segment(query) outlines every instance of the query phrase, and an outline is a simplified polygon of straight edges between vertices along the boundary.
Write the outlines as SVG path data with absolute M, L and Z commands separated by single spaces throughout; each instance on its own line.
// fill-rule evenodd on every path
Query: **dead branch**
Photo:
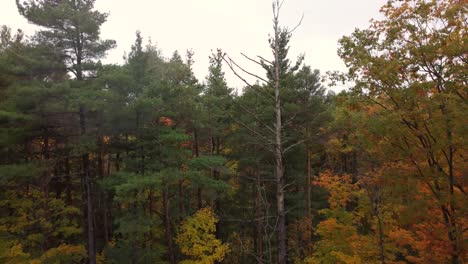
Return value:
M 262 138 L 264 141 L 270 145 L 272 145 L 276 144 L 262 134 L 255 130 L 250 127 L 242 122 L 233 118 L 234 122 L 236 122 L 237 123 L 251 132 Z M 266 148 L 270 151 L 274 151 L 271 149 L 270 149 Z
M 291 34 L 301 25 L 304 18 L 304 13 L 303 13 L 300 20 L 292 30 L 288 31 L 289 34 Z
M 241 53 L 242 56 L 251 61 L 257 64 L 262 67 L 264 66 L 262 63 L 256 60 L 249 57 L 243 53 Z
M 267 80 L 261 77 L 256 74 L 250 72 L 246 70 L 242 67 L 240 66 L 228 56 L 227 56 L 231 63 L 241 70 L 245 73 L 251 76 L 263 81 L 264 82 L 268 84 L 270 84 L 271 83 Z
M 241 107 L 242 109 L 243 110 L 249 114 L 254 117 L 254 119 L 260 123 L 263 126 L 273 133 L 275 133 L 275 132 L 272 127 L 264 123 L 256 114 L 249 110 L 240 103 L 235 101 L 234 99 L 231 100 L 237 105 Z
M 231 59 L 229 58 L 230 61 L 229 61 L 223 57 L 223 59 L 234 74 L 249 87 L 253 89 L 253 90 L 258 92 L 271 98 L 273 99 L 275 98 L 271 95 L 258 89 L 257 88 L 256 86 L 251 84 L 236 71 L 231 63 L 230 64 Z
M 291 145 L 284 149 L 283 154 L 286 153 L 286 152 L 300 144 L 301 144 L 311 139 L 309 139 L 308 137 L 308 139 L 304 139 L 297 142 Z
M 267 62 L 271 65 L 273 65 L 273 62 L 272 62 L 268 60 L 267 60 L 261 56 L 259 55 L 256 56 L 261 59 L 263 61 Z

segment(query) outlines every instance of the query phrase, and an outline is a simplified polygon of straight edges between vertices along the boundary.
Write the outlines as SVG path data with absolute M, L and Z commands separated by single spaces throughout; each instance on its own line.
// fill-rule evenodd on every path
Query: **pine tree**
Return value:
M 81 82 L 91 75 L 96 68 L 96 60 L 102 58 L 110 48 L 114 46 L 115 42 L 111 40 L 102 41 L 99 37 L 100 33 L 100 26 L 106 21 L 107 15 L 93 10 L 95 0 L 70 0 L 58 1 L 54 0 L 38 1 L 33 0 L 21 2 L 17 0 L 18 11 L 27 19 L 31 22 L 44 28 L 37 33 L 37 41 L 42 42 L 59 49 L 63 52 L 68 71 L 75 75 L 79 87 L 84 87 Z M 92 192 L 91 166 L 89 158 L 89 153 L 83 152 L 82 157 L 83 181 L 85 184 L 85 189 L 87 205 L 86 211 L 87 219 L 87 224 L 88 254 L 90 263 L 96 263 L 96 251 L 94 225 L 94 213 Z M 84 102 L 79 102 L 79 122 L 82 137 L 87 134 L 86 106 Z

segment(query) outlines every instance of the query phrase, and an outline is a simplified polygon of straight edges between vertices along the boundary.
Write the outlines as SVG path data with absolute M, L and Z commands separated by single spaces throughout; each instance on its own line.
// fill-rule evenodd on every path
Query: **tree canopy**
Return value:
M 18 12 L 39 28 L 35 34 L 29 36 L 20 30 L 16 32 L 6 26 L 0 27 L 0 263 L 207 263 L 312 263 L 331 264 L 440 263 L 463 264 L 467 258 L 467 121 L 467 18 L 465 2 L 456 0 L 389 0 L 381 9 L 381 18 L 372 20 L 366 29 L 357 29 L 338 41 L 338 53 L 349 70 L 324 74 L 304 63 L 303 54 L 295 61 L 287 52 L 295 44 L 294 29 L 281 26 L 282 1 L 273 0 L 273 30 L 265 43 L 271 55 L 242 53 L 245 62 L 259 67 L 253 71 L 217 46 L 208 56 L 207 78 L 197 79 L 193 71 L 194 51 L 174 52 L 168 57 L 138 30 L 121 64 L 106 64 L 101 61 L 117 43 L 101 38 L 101 28 L 110 15 L 95 9 L 95 0 L 17 0 Z M 342 82 L 349 88 L 338 94 L 328 91 L 322 81 L 327 78 L 335 83 Z M 234 90 L 226 79 L 226 71 L 232 71 L 245 85 L 241 90 Z

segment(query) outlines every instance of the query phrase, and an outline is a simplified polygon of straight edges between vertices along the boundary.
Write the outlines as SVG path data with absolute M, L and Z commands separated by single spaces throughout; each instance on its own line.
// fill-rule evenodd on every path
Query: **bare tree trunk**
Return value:
M 276 2 L 276 9 L 274 17 L 274 54 L 275 58 L 274 65 L 274 79 L 275 109 L 275 128 L 274 126 L 275 138 L 274 142 L 275 146 L 274 153 L 276 165 L 276 182 L 277 188 L 276 192 L 277 204 L 277 218 L 278 222 L 277 226 L 278 252 L 278 264 L 287 264 L 287 239 L 286 216 L 284 186 L 284 170 L 283 157 L 282 126 L 281 100 L 280 95 L 280 60 L 279 55 L 280 49 L 279 45 L 280 35 L 280 31 L 278 18 L 278 14 L 280 6 L 280 3 Z

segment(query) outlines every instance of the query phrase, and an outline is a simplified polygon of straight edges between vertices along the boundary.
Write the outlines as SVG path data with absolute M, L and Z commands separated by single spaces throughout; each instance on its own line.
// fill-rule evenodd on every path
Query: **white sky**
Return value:
M 266 58 L 271 57 L 267 39 L 271 29 L 271 0 L 96 0 L 96 9 L 103 12 L 111 12 L 108 21 L 102 26 L 102 37 L 116 39 L 118 47 L 110 52 L 104 63 L 122 63 L 124 51 L 128 51 L 135 40 L 135 31 L 140 30 L 146 42 L 150 36 L 152 40 L 161 50 L 166 57 L 170 57 L 175 49 L 183 55 L 188 48 L 195 52 L 194 72 L 200 81 L 204 81 L 208 70 L 208 57 L 211 51 L 220 47 L 241 65 L 258 74 L 263 74 L 263 70 L 240 56 L 241 51 L 250 56 L 262 55 Z M 345 66 L 337 55 L 337 40 L 344 35 L 348 35 L 356 28 L 367 28 L 370 19 L 379 17 L 379 9 L 387 0 L 285 0 L 279 21 L 285 26 L 294 27 L 304 13 L 304 19 L 300 27 L 294 32 L 291 42 L 290 56 L 292 60 L 301 53 L 305 53 L 305 63 L 324 73 L 329 70 L 345 70 Z M 28 34 L 33 34 L 36 28 L 28 23 L 17 11 L 15 0 L 0 0 L 0 25 L 7 25 L 14 29 L 21 28 Z M 242 87 L 243 83 L 232 74 L 225 65 L 227 81 L 231 87 Z

